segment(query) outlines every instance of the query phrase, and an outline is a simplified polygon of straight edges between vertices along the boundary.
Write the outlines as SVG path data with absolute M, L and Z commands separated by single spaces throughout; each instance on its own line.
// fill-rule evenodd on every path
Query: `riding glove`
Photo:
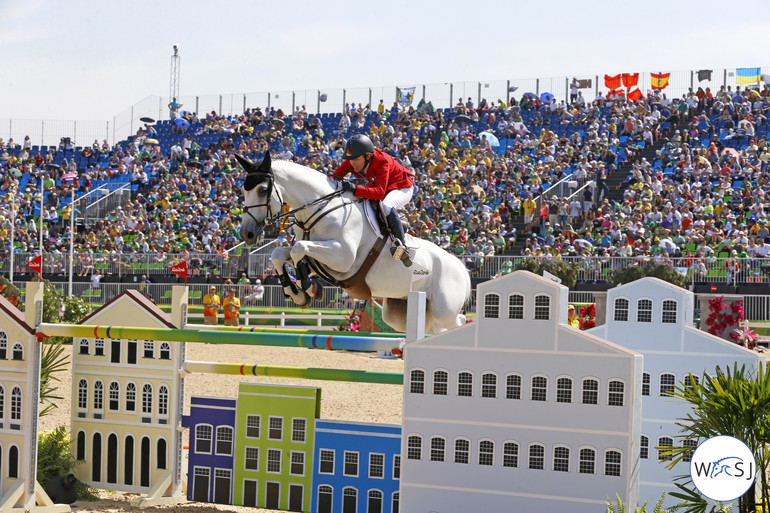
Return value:
M 357 188 L 358 187 L 354 184 L 348 181 L 343 181 L 342 184 L 342 188 L 343 192 L 350 192 L 355 193 Z

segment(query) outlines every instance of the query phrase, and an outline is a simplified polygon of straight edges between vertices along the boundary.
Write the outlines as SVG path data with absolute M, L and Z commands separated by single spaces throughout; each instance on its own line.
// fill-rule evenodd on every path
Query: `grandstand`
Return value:
M 135 133 L 113 145 L 97 141 L 91 146 L 78 146 L 66 136 L 57 146 L 37 146 L 28 138 L 21 144 L 0 140 L 0 240 L 8 253 L 12 231 L 16 280 L 24 273 L 23 263 L 37 250 L 41 176 L 49 177 L 43 196 L 45 274 L 59 280 L 68 267 L 70 185 L 75 175 L 77 229 L 73 262 L 74 272 L 85 283 L 99 269 L 107 280 L 149 274 L 157 281 L 171 278 L 166 269 L 181 259 L 191 260 L 197 278 L 204 280 L 236 279 L 247 269 L 253 276 L 266 274 L 268 249 L 251 256 L 238 241 L 241 170 L 231 167 L 230 156 L 236 151 L 258 160 L 266 151 L 330 173 L 338 166 L 345 140 L 354 133 L 366 133 L 415 172 L 419 188 L 406 214 L 413 234 L 430 239 L 463 259 L 477 283 L 507 269 L 505 262 L 528 258 L 573 260 L 581 263 L 579 281 L 600 286 L 610 269 L 654 258 L 678 268 L 694 286 L 767 287 L 770 265 L 766 168 L 770 159 L 768 86 L 749 88 L 722 84 L 716 91 L 698 88 L 671 100 L 659 89 L 631 102 L 620 92 L 602 95 L 584 87 L 578 100 L 531 93 L 490 101 L 481 96 L 449 100 L 451 106 L 436 108 L 429 101 L 370 105 L 344 103 L 339 112 L 309 113 L 303 108 L 247 108 L 237 114 L 183 112 L 180 119 L 143 124 Z M 535 202 L 534 223 L 525 223 L 523 202 L 530 195 Z M 267 235 L 277 244 L 290 243 L 290 237 L 278 228 Z M 10 274 L 10 260 L 4 257 L 0 273 Z

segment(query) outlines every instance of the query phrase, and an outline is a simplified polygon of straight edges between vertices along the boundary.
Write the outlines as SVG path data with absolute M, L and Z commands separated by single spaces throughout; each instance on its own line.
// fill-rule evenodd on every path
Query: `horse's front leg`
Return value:
M 302 308 L 308 308 L 312 300 L 307 293 L 299 288 L 291 279 L 286 270 L 286 265 L 293 263 L 290 248 L 286 247 L 277 247 L 271 254 L 271 260 L 276 270 L 280 282 L 283 288 L 285 295 L 291 298 L 293 302 Z
M 346 251 L 343 244 L 336 241 L 297 241 L 291 248 L 291 258 L 294 262 L 298 273 L 298 278 L 302 287 L 310 296 L 319 301 L 323 300 L 323 287 L 319 282 L 310 280 L 310 270 L 306 257 L 312 258 L 324 266 L 332 270 L 344 273 L 352 267 L 355 255 L 352 251 Z

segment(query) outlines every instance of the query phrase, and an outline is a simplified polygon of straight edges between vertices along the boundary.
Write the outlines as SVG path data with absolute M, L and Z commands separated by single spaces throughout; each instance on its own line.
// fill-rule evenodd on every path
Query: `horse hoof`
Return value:
M 324 295 L 323 286 L 317 283 L 313 283 L 308 293 L 314 300 L 319 301 L 323 301 Z

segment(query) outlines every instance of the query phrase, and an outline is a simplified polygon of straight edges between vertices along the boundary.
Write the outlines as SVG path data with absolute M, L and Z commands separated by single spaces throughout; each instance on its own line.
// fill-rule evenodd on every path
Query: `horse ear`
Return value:
M 259 167 L 258 171 L 262 173 L 268 174 L 272 174 L 270 152 L 269 150 L 265 153 L 265 157 Z
M 243 169 L 248 173 L 252 173 L 257 171 L 253 163 L 247 158 L 241 155 L 236 153 L 235 156 L 236 159 Z

